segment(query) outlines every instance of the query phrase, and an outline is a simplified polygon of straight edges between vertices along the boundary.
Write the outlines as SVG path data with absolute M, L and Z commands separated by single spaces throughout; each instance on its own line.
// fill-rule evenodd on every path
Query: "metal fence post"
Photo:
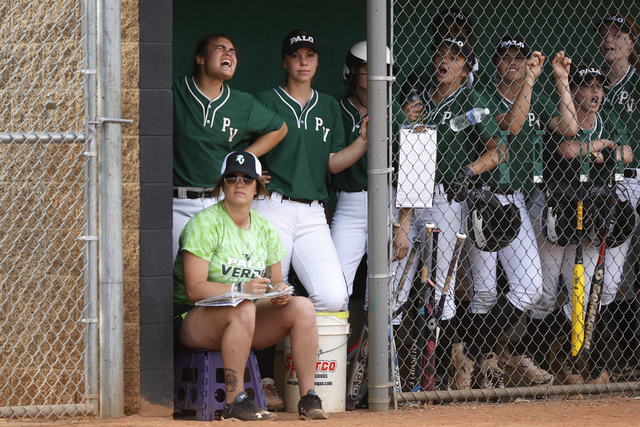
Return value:
M 99 127 L 99 230 L 100 322 L 100 417 L 105 418 L 113 418 L 124 415 L 123 340 L 123 290 L 122 195 L 122 142 L 120 117 L 121 113 L 121 51 L 120 28 L 120 1 L 100 0 L 98 10 L 98 121 L 102 123 Z
M 387 76 L 386 53 L 386 9 L 386 0 L 368 0 L 367 4 L 368 76 L 368 114 L 370 118 L 368 130 L 368 193 L 369 231 L 368 237 L 369 271 L 369 327 L 371 331 L 369 338 L 369 410 L 374 411 L 386 411 L 389 407 L 389 389 L 391 385 L 389 372 L 388 327 L 388 244 L 386 231 L 388 227 L 387 208 L 389 196 L 387 161 Z

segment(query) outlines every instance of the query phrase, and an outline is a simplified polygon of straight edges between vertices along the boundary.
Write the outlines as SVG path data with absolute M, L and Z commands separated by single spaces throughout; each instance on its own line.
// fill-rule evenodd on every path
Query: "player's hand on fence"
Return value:
M 404 105 L 402 109 L 407 118 L 409 122 L 414 122 L 418 120 L 421 114 L 423 109 L 423 105 L 421 99 L 416 99 Z
M 272 304 L 277 307 L 283 307 L 291 301 L 292 294 L 287 294 L 271 299 Z M 273 284 L 272 283 L 273 289 L 269 289 L 269 292 L 278 291 L 282 290 L 289 286 L 286 282 L 277 282 Z
M 551 63 L 553 68 L 553 72 L 554 76 L 557 81 L 561 80 L 568 81 L 570 71 L 571 59 L 565 56 L 564 51 L 559 51 L 555 56 Z
M 534 51 L 526 62 L 526 67 L 528 72 L 527 77 L 530 84 L 533 84 L 540 75 L 542 71 L 544 63 L 546 58 L 538 51 Z
M 268 175 L 268 170 L 264 170 L 261 172 L 263 172 L 261 176 L 259 178 L 260 182 L 265 186 L 270 183 L 270 179 L 271 177 L 272 176 Z
M 400 260 L 407 256 L 410 248 L 410 244 L 408 236 L 408 231 L 406 230 L 397 223 L 394 223 L 393 231 L 394 261 Z
M 449 185 L 447 189 L 447 197 L 449 201 L 463 202 L 467 198 L 469 185 L 472 178 L 474 174 L 472 170 L 467 167 L 462 167 L 456 174 L 454 178 Z
M 368 142 L 367 133 L 368 135 L 368 127 L 369 117 L 366 117 L 362 122 L 360 128 L 360 137 L 366 145 Z

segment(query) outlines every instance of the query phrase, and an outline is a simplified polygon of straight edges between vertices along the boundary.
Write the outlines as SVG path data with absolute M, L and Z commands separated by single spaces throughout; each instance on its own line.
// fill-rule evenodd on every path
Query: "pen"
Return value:
M 261 278 L 263 277 L 254 271 L 253 274 L 255 278 Z M 268 288 L 272 289 L 272 290 L 274 289 L 272 285 L 270 284 L 272 283 L 267 283 Z

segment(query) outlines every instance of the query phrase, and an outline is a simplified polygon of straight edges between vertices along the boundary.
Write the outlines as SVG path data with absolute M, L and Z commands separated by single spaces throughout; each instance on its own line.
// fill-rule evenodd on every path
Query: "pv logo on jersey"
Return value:
M 322 118 L 318 117 L 316 117 L 316 125 L 315 129 L 316 131 L 320 131 L 320 127 L 322 127 L 323 138 L 323 142 L 327 142 L 328 135 L 330 131 L 330 128 L 327 128 L 323 126 L 323 122 Z
M 445 124 L 450 118 L 451 120 L 452 115 L 451 111 L 446 111 L 443 116 L 442 120 L 441 120 L 440 124 Z
M 231 127 L 230 128 L 231 121 L 230 119 L 225 117 L 224 119 L 223 117 L 223 125 L 221 131 L 222 132 L 226 132 L 227 128 L 229 129 L 229 137 L 228 141 L 231 142 L 239 130 Z
M 630 97 L 630 96 L 629 92 L 625 91 L 620 92 L 619 104 L 624 105 L 625 105 L 625 109 L 628 113 L 632 113 L 635 109 L 637 103 L 635 99 Z

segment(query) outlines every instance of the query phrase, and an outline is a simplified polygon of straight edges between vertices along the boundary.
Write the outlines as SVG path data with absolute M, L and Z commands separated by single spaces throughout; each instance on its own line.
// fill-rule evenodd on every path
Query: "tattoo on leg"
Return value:
M 225 369 L 225 383 L 228 392 L 232 392 L 236 391 L 238 385 L 238 381 L 237 376 L 235 371 L 231 369 Z

